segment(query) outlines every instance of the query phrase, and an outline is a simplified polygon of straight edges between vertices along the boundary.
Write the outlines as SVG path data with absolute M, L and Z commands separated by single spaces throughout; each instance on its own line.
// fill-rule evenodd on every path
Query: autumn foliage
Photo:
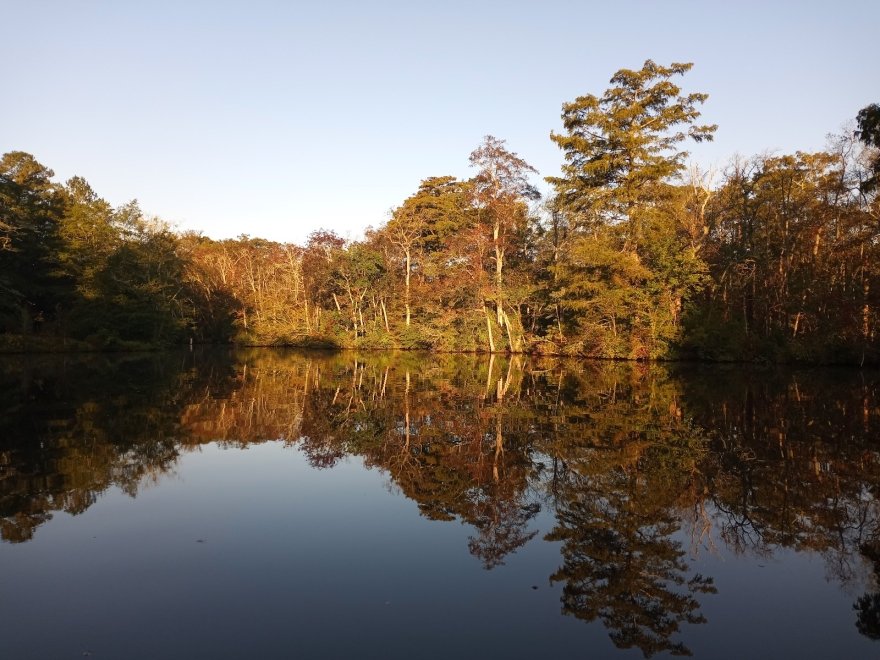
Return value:
M 880 360 L 877 329 L 880 300 L 880 208 L 877 200 L 878 138 L 876 105 L 859 111 L 856 130 L 832 139 L 826 151 L 737 158 L 719 173 L 688 164 L 688 142 L 711 140 L 716 126 L 699 123 L 705 93 L 683 93 L 677 83 L 692 65 L 647 62 L 640 70 L 619 70 L 603 95 L 584 95 L 562 106 L 563 132 L 550 134 L 565 159 L 559 176 L 547 177 L 552 192 L 540 200 L 531 164 L 490 135 L 469 155 L 474 177 L 430 176 L 376 228 L 366 230 L 363 240 L 345 241 L 331 230 L 315 231 L 303 246 L 249 237 L 221 240 L 176 231 L 143 214 L 135 201 L 114 209 L 79 177 L 57 184 L 51 171 L 25 152 L 7 152 L 0 162 L 0 349 L 128 348 L 189 342 L 561 354 L 634 359 L 692 357 L 717 360 L 792 360 L 862 363 Z

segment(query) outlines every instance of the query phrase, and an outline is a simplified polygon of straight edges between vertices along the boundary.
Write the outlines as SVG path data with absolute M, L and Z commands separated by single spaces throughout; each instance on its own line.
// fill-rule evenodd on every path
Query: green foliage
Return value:
M 0 161 L 0 321 L 2 330 L 30 334 L 57 319 L 59 309 L 67 305 L 72 294 L 71 283 L 63 271 L 59 262 L 61 239 L 59 232 L 62 204 L 58 188 L 51 180 L 53 173 L 26 153 L 17 151 L 5 154 Z
M 424 330 L 417 326 L 402 327 L 397 334 L 397 347 L 408 350 L 426 350 L 434 347 L 434 343 Z
M 547 177 L 556 189 L 562 208 L 574 217 L 578 226 L 624 223 L 626 244 L 634 248 L 639 244 L 644 216 L 650 216 L 658 199 L 662 199 L 666 189 L 659 184 L 674 178 L 682 171 L 687 151 L 677 151 L 677 145 L 688 137 L 696 141 L 711 140 L 716 126 L 694 124 L 700 115 L 698 107 L 709 95 L 696 93 L 683 96 L 671 79 L 688 72 L 693 65 L 675 63 L 668 67 L 658 66 L 649 59 L 639 71 L 621 69 L 611 79 L 612 86 L 600 97 L 589 94 L 563 105 L 562 118 L 566 134 L 551 133 L 551 139 L 564 151 L 563 177 Z
M 880 104 L 870 104 L 859 111 L 856 119 L 858 128 L 857 133 L 859 139 L 873 151 L 868 156 L 868 174 L 861 182 L 860 186 L 862 191 L 866 193 L 876 192 L 880 183 Z
M 290 346 L 303 349 L 318 350 L 336 350 L 341 347 L 336 338 L 324 336 L 308 336 L 299 338 L 289 344 Z
M 707 99 L 705 94 L 684 95 L 670 79 L 688 72 L 690 63 L 661 67 L 648 60 L 640 71 L 621 70 L 610 80 L 613 85 L 600 98 L 589 94 L 563 106 L 564 134 L 551 134 L 551 139 L 564 151 L 563 177 L 547 177 L 557 190 L 552 212 L 563 217 L 569 240 L 554 249 L 554 285 L 551 293 L 565 313 L 569 325 L 562 332 L 574 335 L 587 354 L 611 357 L 652 358 L 667 356 L 679 333 L 679 313 L 685 300 L 699 290 L 705 266 L 693 250 L 687 251 L 684 237 L 685 218 L 679 200 L 684 192 L 674 184 L 682 172 L 687 152 L 678 150 L 678 144 L 689 137 L 696 141 L 711 140 L 716 126 L 694 124 L 700 115 L 696 107 Z

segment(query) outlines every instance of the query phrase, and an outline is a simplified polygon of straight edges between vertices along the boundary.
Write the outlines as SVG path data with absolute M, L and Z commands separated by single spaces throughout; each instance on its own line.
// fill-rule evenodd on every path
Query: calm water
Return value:
M 625 658 L 690 654 L 702 658 L 873 658 L 880 652 L 880 373 L 866 371 L 660 366 L 414 354 L 319 355 L 268 351 L 101 357 L 3 358 L 0 374 L 0 658 Z

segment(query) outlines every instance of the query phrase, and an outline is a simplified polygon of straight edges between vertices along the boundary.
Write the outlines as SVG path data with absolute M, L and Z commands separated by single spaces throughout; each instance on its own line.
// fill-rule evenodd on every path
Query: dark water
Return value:
M 880 653 L 880 373 L 863 371 L 661 366 L 411 354 L 321 355 L 258 351 L 110 357 L 4 358 L 0 372 L 0 658 L 614 658 L 692 654 L 701 658 L 870 658 Z

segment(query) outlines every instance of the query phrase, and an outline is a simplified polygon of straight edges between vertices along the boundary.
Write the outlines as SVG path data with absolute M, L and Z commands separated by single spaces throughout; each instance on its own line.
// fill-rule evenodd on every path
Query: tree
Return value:
M 698 125 L 699 107 L 708 97 L 700 92 L 684 95 L 671 78 L 685 74 L 693 65 L 676 63 L 664 68 L 648 59 L 640 71 L 620 70 L 611 79 L 612 86 L 600 97 L 590 94 L 563 105 L 562 119 L 566 132 L 550 137 L 565 152 L 562 176 L 546 178 L 556 189 L 554 212 L 564 217 L 556 224 L 566 227 L 570 236 L 564 248 L 554 254 L 555 297 L 563 314 L 557 314 L 561 333 L 564 321 L 581 336 L 581 352 L 610 356 L 651 357 L 666 353 L 668 342 L 677 336 L 679 312 L 685 298 L 692 293 L 705 267 L 698 258 L 688 227 L 693 224 L 678 184 L 688 153 L 678 145 L 689 138 L 699 142 L 712 139 L 715 125 Z M 689 259 L 678 255 L 690 248 Z
M 411 321 L 411 281 L 414 252 L 426 230 L 424 217 L 420 209 L 414 204 L 405 203 L 395 211 L 385 229 L 385 233 L 391 243 L 403 253 L 404 273 L 404 291 L 405 325 L 409 328 Z
M 369 294 L 374 290 L 384 271 L 381 254 L 365 243 L 354 242 L 346 247 L 336 267 L 334 278 L 340 286 L 348 304 L 348 310 L 352 325 L 353 337 L 355 341 L 360 337 L 366 334 L 366 325 L 364 317 L 364 305 Z
M 563 177 L 547 177 L 559 194 L 562 207 L 583 225 L 624 223 L 627 249 L 637 251 L 644 222 L 667 193 L 665 184 L 673 180 L 683 171 L 688 152 L 678 150 L 678 144 L 689 137 L 697 142 L 711 139 L 716 126 L 694 124 L 701 114 L 696 108 L 709 97 L 705 93 L 685 94 L 670 80 L 689 71 L 693 64 L 676 62 L 665 68 L 648 59 L 640 71 L 621 69 L 609 80 L 613 86 L 600 97 L 589 94 L 563 105 L 562 118 L 566 134 L 551 133 L 551 139 L 564 151 Z
M 880 185 L 880 104 L 870 104 L 859 111 L 857 118 L 857 136 L 865 145 L 872 149 L 872 153 L 869 158 L 870 175 L 862 184 L 862 191 L 867 192 L 875 191 Z
M 333 290 L 333 271 L 341 256 L 345 241 L 332 230 L 321 229 L 310 233 L 304 252 L 302 265 L 304 277 L 305 300 L 312 303 L 312 311 L 306 310 L 307 332 L 320 334 L 324 330 L 322 323 L 323 310 L 332 308 L 334 304 L 337 310 L 341 312 L 337 298 Z
M 402 205 L 394 210 L 389 221 L 380 232 L 402 257 L 404 276 L 404 292 L 405 326 L 411 325 L 412 276 L 417 274 L 423 285 L 429 277 L 437 283 L 448 261 L 446 251 L 448 241 L 454 233 L 462 231 L 470 224 L 472 214 L 469 196 L 471 186 L 450 176 L 428 178 L 422 181 L 417 191 L 405 200 Z M 439 292 L 443 287 L 434 286 L 432 291 L 423 291 L 427 295 Z
M 515 153 L 508 151 L 503 140 L 487 135 L 482 144 L 470 154 L 471 166 L 480 168 L 474 180 L 474 200 L 483 220 L 491 229 L 494 266 L 494 294 L 497 322 L 500 327 L 507 326 L 510 337 L 509 320 L 504 309 L 503 272 L 505 257 L 510 245 L 512 235 L 522 230 L 528 216 L 526 201 L 539 199 L 540 194 L 528 180 L 529 173 L 538 173 L 535 169 Z M 511 341 L 511 351 L 515 347 Z
M 878 225 L 867 210 L 859 186 L 864 174 L 853 154 L 852 141 L 848 139 L 838 142 L 834 151 L 738 159 L 728 168 L 706 207 L 704 253 L 712 281 L 698 307 L 689 310 L 687 342 L 703 356 L 718 359 L 762 355 L 774 358 L 859 361 L 876 350 L 877 267 Z
M 186 298 L 190 308 L 188 315 L 193 320 L 192 338 L 204 342 L 228 342 L 234 337 L 234 319 L 243 315 L 242 302 L 235 296 L 230 281 L 230 273 L 236 266 L 229 241 L 214 241 L 195 232 L 186 232 L 181 237 L 179 248 L 185 267 Z
M 63 242 L 59 256 L 62 266 L 77 283 L 77 287 L 84 296 L 94 296 L 94 275 L 111 252 L 119 247 L 119 230 L 114 225 L 114 212 L 109 203 L 99 197 L 83 177 L 74 177 L 69 179 L 61 191 L 64 204 L 64 213 L 60 225 L 60 236 Z
M 53 320 L 60 308 L 68 303 L 72 292 L 70 279 L 65 277 L 58 261 L 58 254 L 61 243 L 59 229 L 62 212 L 62 202 L 58 187 L 50 180 L 55 174 L 26 152 L 15 151 L 4 154 L 0 162 L 0 325 L 29 335 L 38 323 Z

